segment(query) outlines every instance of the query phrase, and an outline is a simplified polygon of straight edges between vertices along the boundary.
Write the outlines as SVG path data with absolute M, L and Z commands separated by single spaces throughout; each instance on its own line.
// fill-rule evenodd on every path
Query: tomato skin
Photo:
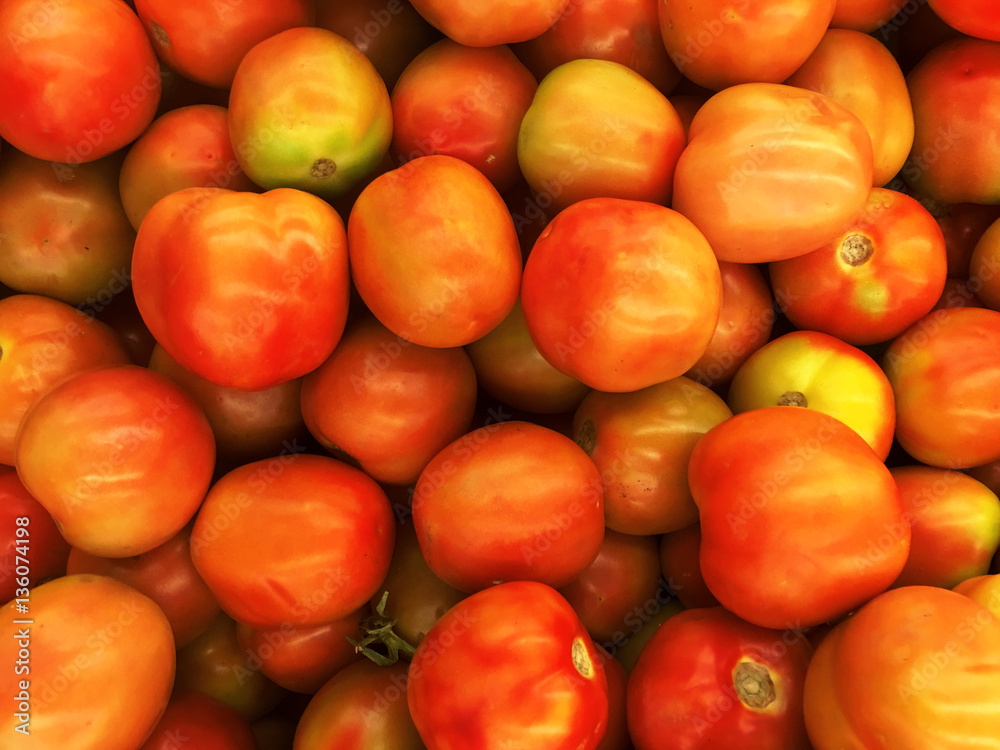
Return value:
M 995 4 L 986 0 L 928 0 L 928 4 L 939 17 L 950 26 L 967 35 L 993 41 L 1000 41 L 1000 14 Z
M 534 190 L 550 199 L 556 210 L 588 198 L 607 197 L 647 201 L 666 205 L 670 201 L 675 167 L 685 143 L 683 126 L 669 99 L 632 69 L 612 61 L 579 59 L 562 64 L 544 77 L 520 125 L 517 143 L 517 159 L 525 179 Z
M 877 747 L 912 748 L 916 750 L 958 750 L 981 744 L 988 747 L 1000 734 L 1000 714 L 994 702 L 1000 688 L 1000 621 L 981 605 L 957 593 L 934 587 L 908 586 L 881 594 L 831 631 L 819 645 L 807 672 L 804 696 L 806 727 L 815 750 L 836 750 Z
M 995 616 L 1000 617 L 1000 575 L 994 574 L 987 574 L 969 578 L 955 586 L 952 590 L 975 601 L 992 612 Z
M 987 205 L 968 203 L 943 206 L 943 213 L 935 215 L 944 236 L 948 260 L 948 278 L 967 279 L 970 274 L 970 264 L 976 245 L 990 226 L 1000 218 L 1000 205 Z
M 700 524 L 696 523 L 682 529 L 662 535 L 659 540 L 659 554 L 661 575 L 686 609 L 712 607 L 720 604 L 705 584 L 699 561 L 700 556 L 701 536 Z
M 132 364 L 84 371 L 56 384 L 31 406 L 19 426 L 15 444 L 15 466 L 26 488 L 49 510 L 67 541 L 91 554 L 108 557 L 125 557 L 142 554 L 168 541 L 190 521 L 208 490 L 215 465 L 215 442 L 209 425 L 201 409 L 183 390 L 161 375 Z
M 605 733 L 608 719 L 608 682 L 594 644 L 571 607 L 554 589 L 538 582 L 522 581 L 502 583 L 471 595 L 453 607 L 430 629 L 411 660 L 407 698 L 413 720 L 424 743 L 430 748 L 447 747 L 457 750 L 499 750 L 506 747 L 536 747 L 540 741 L 551 750 L 595 750 Z M 453 689 L 456 674 L 467 680 L 461 692 Z M 454 699 L 440 700 L 446 693 Z
M 691 125 L 687 147 L 683 150 L 675 171 L 673 207 L 700 228 L 719 260 L 748 263 L 767 262 L 793 257 L 834 239 L 864 207 L 872 186 L 872 141 L 864 125 L 848 110 L 822 94 L 780 84 L 750 83 L 733 86 L 713 96 L 700 108 Z
M 29 694 L 28 736 L 23 746 L 39 748 L 72 747 L 81 750 L 135 750 L 151 732 L 167 706 L 175 674 L 175 649 L 168 621 L 153 601 L 122 583 L 102 576 L 81 575 L 61 577 L 31 591 L 29 625 L 14 622 L 25 617 L 17 613 L 13 601 L 0 608 L 0 655 L 9 666 L 0 677 L 0 690 L 13 698 L 26 689 Z M 30 671 L 14 672 L 25 628 L 29 633 Z M 11 711 L 3 711 L 0 728 L 4 737 L 15 737 L 15 727 L 26 723 Z
M 802 693 L 812 649 L 801 630 L 778 631 L 752 625 L 721 607 L 683 611 L 666 621 L 647 643 L 628 681 L 628 726 L 637 750 L 694 750 L 716 744 L 722 747 L 740 747 L 749 750 L 809 750 L 802 710 Z
M 837 0 L 833 17 L 830 23 L 830 27 L 836 29 L 850 29 L 866 33 L 872 32 L 891 20 L 900 9 L 898 0 Z
M 406 67 L 392 92 L 393 132 L 391 152 L 400 164 L 422 155 L 445 154 L 462 159 L 482 172 L 500 193 L 512 188 L 521 176 L 517 160 L 517 137 L 520 124 L 531 103 L 537 87 L 535 79 L 506 46 L 470 49 L 445 38 L 422 52 Z
M 717 261 L 703 235 L 683 216 L 670 209 L 650 203 L 613 198 L 597 198 L 581 201 L 559 213 L 547 226 L 529 254 L 522 281 L 521 300 L 529 333 L 543 357 L 559 370 L 597 390 L 611 392 L 633 391 L 672 379 L 689 369 L 704 353 L 716 327 L 721 303 L 721 280 Z
M 485 0 L 475 3 L 458 4 L 445 0 L 411 0 L 414 7 L 425 19 L 451 39 L 463 45 L 474 47 L 484 47 L 525 41 L 541 34 L 557 20 L 568 0 Z
M 764 627 L 808 627 L 839 617 L 888 588 L 904 566 L 910 546 L 910 530 L 897 489 L 888 469 L 858 434 L 838 420 L 814 410 L 774 406 L 741 413 L 710 430 L 696 445 L 689 463 L 690 489 L 699 508 L 702 537 L 699 562 L 707 586 L 724 606 L 745 620 Z
M 130 357 L 123 341 L 109 326 L 64 303 L 39 295 L 15 294 L 0 300 L 0 413 L 0 463 L 13 466 L 15 435 L 25 413 L 44 391 L 57 382 L 74 373 L 99 366 L 123 365 L 129 363 Z
M 192 80 L 216 88 L 225 89 L 231 86 L 238 66 L 245 55 L 256 44 L 289 28 L 312 25 L 315 15 L 313 4 L 307 0 L 240 0 L 237 13 L 232 6 L 222 3 L 185 4 L 162 0 L 135 0 L 136 11 L 158 56 L 173 69 Z
M 993 310 L 1000 310 L 1000 220 L 997 220 L 987 228 L 974 247 L 969 266 L 969 282 L 970 288 L 986 306 Z
M 1000 374 L 995 353 L 1000 345 L 1000 312 L 969 307 L 938 310 L 927 315 L 894 340 L 883 356 L 882 365 L 894 391 L 897 415 L 896 438 L 907 453 L 921 463 L 944 468 L 961 469 L 985 464 L 1000 458 Z
M 342 220 L 329 204 L 310 194 L 290 189 L 273 190 L 261 195 L 213 188 L 189 188 L 168 195 L 151 208 L 140 228 L 133 253 L 132 280 L 136 303 L 152 334 L 172 358 L 187 369 L 216 384 L 246 390 L 262 390 L 306 374 L 327 359 L 342 335 L 348 310 L 349 282 L 347 243 Z
M 698 521 L 698 512 L 688 487 L 687 466 L 691 452 L 699 439 L 713 427 L 732 416 L 731 410 L 720 397 L 707 388 L 682 376 L 636 391 L 618 394 L 592 391 L 574 413 L 573 438 L 591 458 L 601 473 L 606 524 L 609 529 L 632 535 L 657 535 L 681 529 Z
M 134 140 L 152 122 L 162 89 L 158 61 L 135 13 L 121 0 L 62 0 L 54 4 L 39 0 L 9 0 L 0 10 L 0 36 L 9 41 L 0 51 L 0 76 L 4 81 L 5 94 L 0 105 L 0 136 L 20 151 L 45 161 L 74 164 L 91 161 L 111 154 Z
M 176 750 L 179 738 L 183 738 L 184 747 L 190 750 L 258 750 L 250 724 L 234 709 L 222 702 L 205 694 L 191 691 L 178 691 L 171 698 L 166 710 L 150 736 L 138 750 Z

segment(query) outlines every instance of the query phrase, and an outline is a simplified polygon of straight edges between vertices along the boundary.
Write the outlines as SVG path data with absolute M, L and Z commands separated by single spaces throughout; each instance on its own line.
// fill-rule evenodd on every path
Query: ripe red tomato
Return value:
M 486 47 L 525 41 L 541 34 L 557 20 L 568 0 L 483 0 L 473 3 L 455 3 L 448 0 L 411 0 L 414 7 L 424 18 L 450 38 L 463 45 L 474 47 Z
M 472 750 L 535 746 L 541 741 L 548 750 L 595 750 L 606 731 L 609 708 L 607 678 L 593 642 L 569 604 L 553 589 L 538 582 L 518 581 L 492 586 L 459 602 L 434 625 L 417 649 L 410 666 L 407 698 L 411 715 L 422 740 L 428 747 Z M 455 690 L 456 677 L 463 680 L 461 690 Z
M 52 162 L 79 164 L 107 156 L 133 141 L 153 120 L 161 93 L 160 69 L 151 46 L 135 13 L 121 0 L 7 0 L 0 8 L 0 36 L 6 41 L 0 48 L 0 77 L 4 82 L 4 95 L 0 101 L 0 137 L 30 156 Z
M 967 35 L 994 41 L 1000 41 L 1000 13 L 995 3 L 984 0 L 928 0 L 929 7 L 944 21 L 957 30 Z
M 188 188 L 171 194 L 154 205 L 142 223 L 133 251 L 132 279 L 136 303 L 153 336 L 179 364 L 213 383 L 246 390 L 261 390 L 304 375 L 326 360 L 340 339 L 346 321 L 349 292 L 347 245 L 343 222 L 332 207 L 318 197 L 296 190 L 278 189 L 260 195 L 213 188 Z
M 257 750 L 256 740 L 248 722 L 237 711 L 221 701 L 205 694 L 192 691 L 178 691 L 172 695 L 164 713 L 151 735 L 138 750 L 177 750 L 179 743 L 189 750 Z
M 697 523 L 659 537 L 659 553 L 662 578 L 686 609 L 718 606 L 719 602 L 705 584 L 700 565 L 701 525 Z

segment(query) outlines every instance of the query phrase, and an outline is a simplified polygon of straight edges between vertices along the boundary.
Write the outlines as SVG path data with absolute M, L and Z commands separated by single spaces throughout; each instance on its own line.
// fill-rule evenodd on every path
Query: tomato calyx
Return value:
M 359 641 L 348 637 L 348 642 L 355 647 L 355 652 L 363 655 L 380 666 L 395 664 L 399 659 L 400 652 L 413 655 L 416 648 L 393 631 L 396 621 L 385 616 L 385 608 L 388 596 L 387 590 L 381 598 L 374 614 L 362 620 L 359 627 L 362 636 Z
M 796 391 L 787 391 L 778 399 L 777 404 L 779 406 L 808 407 L 808 403 L 806 397 L 802 392 Z
M 852 267 L 856 267 L 862 265 L 868 261 L 874 253 L 874 246 L 871 240 L 867 236 L 856 234 L 852 234 L 845 238 L 841 244 L 840 253 L 840 257 L 843 262 Z
M 749 708 L 755 710 L 761 710 L 773 703 L 776 698 L 776 692 L 774 684 L 769 672 L 764 666 L 752 661 L 742 661 L 733 669 L 733 686 L 741 702 Z

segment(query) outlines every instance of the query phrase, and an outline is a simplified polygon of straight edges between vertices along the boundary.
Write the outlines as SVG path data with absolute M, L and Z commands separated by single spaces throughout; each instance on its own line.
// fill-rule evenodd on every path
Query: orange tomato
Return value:
M 411 0 L 412 4 L 422 17 L 454 41 L 467 46 L 484 47 L 525 41 L 541 34 L 557 20 L 568 0 L 480 0 L 474 3 L 456 3 L 449 0 Z

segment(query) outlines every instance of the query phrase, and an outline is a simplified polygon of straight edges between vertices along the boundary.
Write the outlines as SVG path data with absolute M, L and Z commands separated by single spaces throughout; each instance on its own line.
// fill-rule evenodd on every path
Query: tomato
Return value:
M 369 600 L 387 572 L 395 536 L 392 511 L 383 491 L 366 474 L 331 458 L 306 454 L 281 456 L 240 466 L 222 477 L 211 488 L 197 516 L 192 534 L 191 550 L 195 566 L 217 598 L 223 610 L 239 622 L 258 628 L 278 627 L 287 622 L 296 627 L 315 627 L 343 618 Z
M 947 203 L 973 202 L 994 204 L 1000 202 L 1000 175 L 995 166 L 1000 158 L 1000 145 L 979 135 L 1000 125 L 1000 107 L 997 103 L 1000 92 L 1000 43 L 963 38 L 942 43 L 929 52 L 907 76 L 915 122 L 915 135 L 910 157 L 902 172 L 904 179 L 921 192 Z M 939 107 L 941 97 L 946 94 L 952 105 L 946 108 Z
M 759 349 L 741 366 L 730 385 L 726 401 L 735 414 L 768 406 L 806 407 L 830 415 L 855 430 L 868 444 L 880 459 L 885 460 L 893 442 L 895 415 L 893 391 L 885 375 L 874 360 L 862 351 L 832 336 L 814 331 L 793 331 L 770 342 Z
M 143 321 L 136 305 L 131 287 L 125 287 L 112 296 L 101 294 L 93 304 L 84 310 L 88 314 L 92 314 L 100 321 L 113 329 L 123 342 L 133 364 L 146 367 L 157 343 Z
M 576 59 L 596 59 L 607 60 L 629 66 L 665 94 L 669 94 L 681 77 L 666 51 L 660 32 L 656 0 L 599 0 L 595 1 L 569 0 L 554 24 L 540 35 L 512 47 L 518 56 L 539 80 L 561 64 Z
M 719 260 L 748 263 L 773 261 L 793 257 L 835 239 L 864 207 L 872 186 L 872 143 L 864 124 L 846 108 L 822 94 L 780 84 L 751 83 L 730 87 L 712 97 L 700 108 L 691 125 L 688 144 L 678 161 L 674 179 L 673 208 L 691 220 L 704 234 Z
M 634 391 L 681 375 L 703 356 L 715 329 L 721 304 L 721 280 L 717 260 L 701 232 L 674 210 L 649 203 L 612 198 L 585 199 L 556 215 L 534 245 L 524 270 L 521 299 L 529 334 L 543 357 L 559 370 L 600 391 Z
M 456 440 L 435 456 L 421 473 L 413 498 L 413 520 L 422 553 L 432 571 L 449 585 L 469 593 L 503 581 L 531 580 L 557 587 L 568 584 L 596 559 L 604 533 L 604 517 L 598 469 L 582 450 L 568 438 L 548 428 L 526 422 L 512 421 L 484 426 Z
M 667 97 L 635 71 L 614 61 L 577 59 L 560 65 L 543 78 L 520 125 L 516 153 L 523 176 L 535 191 L 550 198 L 557 209 L 588 198 L 610 197 L 666 204 L 670 201 L 675 167 L 685 142 L 682 122 Z
M 8 0 L 0 10 L 0 34 L 7 42 L 0 50 L 0 76 L 5 82 L 5 94 L 0 105 L 0 136 L 17 149 L 44 161 L 79 164 L 109 155 L 133 141 L 153 120 L 161 92 L 160 70 L 152 48 L 134 12 L 120 0 Z
M 26 748 L 72 747 L 81 750 L 134 750 L 145 740 L 166 708 L 175 674 L 174 646 L 168 621 L 153 601 L 122 583 L 100 576 L 81 575 L 63 577 L 42 585 L 31 591 L 28 613 L 17 613 L 13 600 L 0 609 L 0 657 L 8 667 L 0 677 L 0 690 L 12 699 L 10 710 L 3 711 L 0 727 L 9 747 L 20 738 Z
M 861 120 L 871 137 L 873 148 L 873 183 L 877 186 L 888 184 L 903 166 L 913 142 L 913 114 L 905 79 L 890 51 L 874 37 L 858 31 L 843 29 L 829 29 L 810 56 L 784 83 L 822 93 L 845 107 Z
M 697 523 L 659 537 L 659 554 L 661 574 L 671 590 L 687 609 L 717 606 L 719 603 L 708 588 L 701 573 L 700 563 L 701 525 Z
M 4 155 L 0 168 L 0 224 L 6 229 L 0 236 L 0 281 L 19 291 L 44 295 L 75 305 L 91 304 L 98 294 L 127 282 L 135 234 L 123 210 L 117 186 L 121 157 L 114 155 L 76 166 L 54 164 L 11 151 Z
M 308 0 L 239 0 L 237 6 L 223 2 L 190 4 L 173 2 L 169 0 L 135 0 L 136 11 L 159 57 L 171 67 L 189 79 L 217 88 L 230 88 L 238 66 L 250 49 L 258 43 L 286 29 L 312 25 L 315 14 L 313 3 Z
M 65 574 L 70 547 L 61 535 L 50 514 L 27 492 L 12 467 L 0 466 L 0 528 L 5 530 L 0 537 L 0 602 L 5 603 L 16 597 L 29 597 L 27 590 Z M 20 525 L 17 519 L 26 519 Z M 24 558 L 31 564 L 24 565 Z
M 152 550 L 178 533 L 194 515 L 208 490 L 215 464 L 215 447 L 211 429 L 200 407 L 176 385 L 157 373 L 131 365 L 89 370 L 57 383 L 32 405 L 19 426 L 15 444 L 15 466 L 26 488 L 52 515 L 68 543 L 97 556 L 128 557 Z
M 719 263 L 722 286 L 722 297 L 719 318 L 715 331 L 704 354 L 685 375 L 703 385 L 710 387 L 727 383 L 747 358 L 770 339 L 775 319 L 774 301 L 763 275 L 757 266 L 723 261 Z
M 625 669 L 626 673 L 631 674 L 646 644 L 662 625 L 673 616 L 685 610 L 681 604 L 666 587 L 661 586 L 655 599 L 647 601 L 640 611 L 632 613 L 628 624 L 630 628 L 629 632 L 619 631 L 611 643 L 605 643 L 604 646 Z
M 256 740 L 248 722 L 234 709 L 222 702 L 205 694 L 189 691 L 178 691 L 171 698 L 166 710 L 151 735 L 138 750 L 176 750 L 179 740 L 187 750 L 257 750 Z
M 984 307 L 983 303 L 971 290 L 971 286 L 976 285 L 974 280 L 962 280 L 950 278 L 945 281 L 944 291 L 935 305 L 934 310 L 946 308 L 967 307 Z
M 397 336 L 372 319 L 368 318 L 351 325 L 330 357 L 302 380 L 301 412 L 312 435 L 334 454 L 346 454 L 376 481 L 406 485 L 415 482 L 426 464 L 443 448 L 469 430 L 477 397 L 475 370 L 462 348 L 432 348 L 413 344 Z
M 137 230 L 142 220 L 156 201 L 169 194 L 188 187 L 216 187 L 242 191 L 256 191 L 257 187 L 243 172 L 236 159 L 235 151 L 229 137 L 228 109 L 215 105 L 191 105 L 170 111 L 155 120 L 130 148 L 121 165 L 119 187 L 122 204 L 132 226 Z
M 667 747 L 688 750 L 715 745 L 753 750 L 810 750 L 802 710 L 802 694 L 812 649 L 801 630 L 771 630 L 750 624 L 720 607 L 682 611 L 664 623 L 647 644 L 629 678 L 627 697 L 629 731 L 637 750 Z
M 328 199 L 341 196 L 373 171 L 388 149 L 392 132 L 392 110 L 386 86 L 369 60 L 348 40 L 323 28 L 292 28 L 265 39 L 248 52 L 240 64 L 232 84 L 229 103 L 229 131 L 240 167 L 255 183 L 267 189 L 283 187 L 297 188 Z
M 956 308 L 935 311 L 924 317 L 891 343 L 883 357 L 882 365 L 894 391 L 897 417 L 896 438 L 906 452 L 920 463 L 946 468 L 959 469 L 985 464 L 1000 458 L 1000 374 L 996 354 L 1000 341 L 1000 312 L 975 308 Z
M 830 23 L 831 28 L 838 29 L 850 29 L 861 32 L 870 33 L 887 23 L 901 10 L 898 0 L 837 0 L 833 16 Z
M 346 321 L 349 293 L 348 253 L 343 222 L 331 206 L 317 197 L 297 190 L 278 189 L 260 195 L 213 188 L 188 188 L 171 194 L 154 205 L 142 223 L 134 249 L 132 275 L 136 303 L 153 336 L 179 365 L 218 385 L 258 391 L 304 375 L 326 360 L 339 340 Z
M 713 427 L 732 416 L 724 401 L 711 390 L 684 377 L 678 377 L 634 392 L 617 394 L 594 391 L 586 397 L 574 415 L 573 438 L 592 459 L 600 471 L 607 528 L 627 534 L 654 535 L 677 530 L 698 521 L 698 512 L 688 487 L 687 474 L 688 460 L 697 441 Z
M 517 139 L 520 124 L 531 103 L 537 87 L 536 80 L 507 47 L 469 48 L 445 38 L 422 52 L 406 67 L 392 92 L 393 136 L 391 151 L 400 164 L 418 157 L 434 154 L 450 155 L 466 161 L 485 175 L 501 193 L 509 189 L 521 178 L 517 157 Z
M 375 179 L 358 197 L 347 224 L 352 278 L 363 301 L 380 322 L 398 336 L 419 345 L 444 348 L 466 345 L 490 331 L 506 317 L 517 299 L 520 282 L 520 251 L 512 219 L 502 199 L 487 178 L 472 166 L 450 155 L 423 156 Z
M 970 261 L 976 245 L 990 225 L 1000 218 L 1000 205 L 986 205 L 970 203 L 961 203 L 950 205 L 942 205 L 935 215 L 944 236 L 948 260 L 948 276 L 952 278 L 967 279 L 970 273 Z
M 836 4 L 835 0 L 785 0 L 763 4 L 742 0 L 736 3 L 713 0 L 691 3 L 674 0 L 664 0 L 659 5 L 659 21 L 662 38 L 673 62 L 684 76 L 699 85 L 716 91 L 740 83 L 780 83 L 798 68 L 816 48 L 830 23 Z
M 952 590 L 975 601 L 991 611 L 995 616 L 1000 617 L 1000 575 L 993 574 L 977 576 L 967 579 L 955 586 Z
M 125 365 L 129 362 L 129 354 L 122 339 L 108 326 L 62 302 L 38 295 L 13 295 L 0 300 L 0 420 L 0 463 L 13 466 L 15 434 L 26 411 L 48 387 L 74 373 L 99 366 Z
M 941 19 L 954 28 L 968 35 L 994 41 L 1000 41 L 1000 12 L 995 4 L 986 0 L 928 0 L 928 4 Z
M 595 750 L 631 750 L 632 746 L 627 727 L 627 705 L 626 700 L 628 676 L 623 666 L 608 653 L 603 647 L 597 644 L 595 650 L 604 670 L 608 685 L 609 710 L 607 727 L 603 738 Z
M 610 641 L 616 632 L 624 628 L 624 621 L 628 614 L 656 595 L 659 584 L 659 562 L 656 536 L 625 535 L 608 529 L 596 558 L 577 578 L 559 589 L 559 593 L 569 602 L 594 640 L 599 642 Z
M 696 445 L 689 463 L 689 485 L 699 509 L 702 536 L 700 562 L 706 584 L 723 606 L 748 621 L 766 628 L 809 627 L 842 616 L 888 588 L 904 566 L 910 546 L 910 529 L 895 483 L 888 469 L 859 435 L 843 423 L 816 410 L 776 406 L 740 413 L 709 431 Z
M 541 34 L 557 20 L 568 0 L 483 0 L 479 2 L 459 4 L 444 0 L 411 0 L 414 7 L 424 18 L 450 38 L 463 45 L 475 47 L 486 47 L 525 41 Z
M 893 586 L 923 585 L 953 588 L 964 580 L 988 573 L 992 558 L 1000 546 L 1000 501 L 995 493 L 980 482 L 960 472 L 923 466 L 900 466 L 891 469 L 911 526 L 911 546 L 908 560 Z
M 804 711 L 809 736 L 815 750 L 837 750 L 878 746 L 922 750 L 956 750 L 993 744 L 1000 735 L 1000 714 L 996 707 L 996 697 L 1000 692 L 1000 620 L 979 604 L 954 592 L 932 587 L 909 586 L 881 594 L 837 627 L 821 642 L 808 668 L 804 696 Z
M 424 743 L 431 748 L 452 748 L 456 750 L 500 750 L 507 747 L 534 747 L 541 739 L 549 750 L 595 750 L 606 731 L 608 716 L 608 683 L 594 644 L 571 607 L 554 589 L 537 582 L 521 581 L 499 584 L 479 592 L 458 603 L 435 624 L 418 647 L 410 666 L 407 699 L 413 720 Z M 462 680 L 460 691 L 455 689 L 456 677 Z
M 69 575 L 88 574 L 107 576 L 127 584 L 151 599 L 162 609 L 170 624 L 176 648 L 182 648 L 207 629 L 218 616 L 220 609 L 213 595 L 195 569 L 190 555 L 190 529 L 186 528 L 161 545 L 139 555 L 123 558 L 108 558 L 95 556 L 76 548 L 70 550 L 66 570 Z
M 970 291 L 975 293 L 991 310 L 1000 310 L 1000 219 L 989 226 L 975 245 L 970 261 Z
M 381 747 L 397 750 L 424 750 L 407 705 L 408 684 L 406 663 L 378 666 L 365 659 L 338 672 L 318 691 L 308 705 L 297 726 L 294 743 L 295 750 L 326 750 L 334 747 L 352 750 Z

